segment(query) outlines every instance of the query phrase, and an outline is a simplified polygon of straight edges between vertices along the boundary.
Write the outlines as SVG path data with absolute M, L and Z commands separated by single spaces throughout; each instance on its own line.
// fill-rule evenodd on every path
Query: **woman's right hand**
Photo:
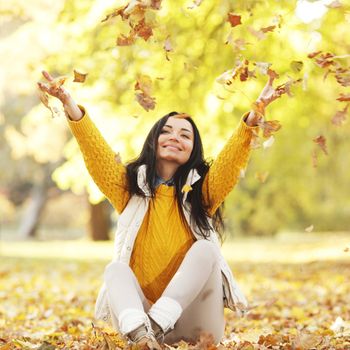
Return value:
M 69 119 L 76 120 L 76 121 L 81 119 L 83 115 L 82 111 L 80 109 L 73 99 L 68 91 L 59 83 L 55 82 L 55 79 L 46 71 L 42 71 L 43 76 L 49 83 L 44 83 L 38 82 L 39 89 L 44 92 L 58 99 L 62 102 L 66 115 Z
M 54 80 L 54 78 L 46 71 L 42 71 L 44 78 L 49 82 L 47 83 L 38 82 L 38 85 L 41 91 L 45 92 L 54 97 L 58 98 L 65 106 L 71 98 L 71 97 L 69 93 L 62 85 L 58 84 L 53 84 Z

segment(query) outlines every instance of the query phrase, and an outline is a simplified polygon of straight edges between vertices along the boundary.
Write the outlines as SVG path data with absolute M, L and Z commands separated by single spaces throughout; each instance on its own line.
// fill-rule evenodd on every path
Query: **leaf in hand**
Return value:
M 53 79 L 53 80 L 48 82 L 49 86 L 55 89 L 57 89 L 61 87 L 65 82 L 67 79 L 67 77 L 65 76 L 60 76 Z
M 73 82 L 77 82 L 81 83 L 85 82 L 86 78 L 86 77 L 88 74 L 81 73 L 74 69 L 74 78 Z
M 326 143 L 326 138 L 322 135 L 319 136 L 312 140 L 317 144 L 318 144 L 322 151 L 327 155 L 328 155 Z

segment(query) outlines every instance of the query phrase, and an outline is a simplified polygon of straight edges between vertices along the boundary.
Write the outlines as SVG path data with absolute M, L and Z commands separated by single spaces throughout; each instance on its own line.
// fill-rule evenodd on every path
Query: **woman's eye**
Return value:
M 184 137 L 188 139 L 189 139 L 189 136 L 187 135 L 182 135 L 182 137 Z
M 164 133 L 168 133 L 170 131 L 164 130 L 163 130 L 159 133 L 163 134 Z

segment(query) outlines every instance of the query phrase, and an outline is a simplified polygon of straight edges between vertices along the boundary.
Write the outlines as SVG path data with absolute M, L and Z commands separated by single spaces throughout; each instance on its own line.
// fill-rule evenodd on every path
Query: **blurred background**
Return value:
M 116 37 L 129 32 L 128 22 L 117 17 L 101 22 L 113 9 L 126 3 L 121 1 L 63 0 L 13 0 L 0 4 L 0 239 L 4 242 L 62 240 L 106 241 L 113 238 L 118 216 L 93 183 L 85 168 L 79 149 L 68 128 L 64 116 L 52 118 L 50 111 L 41 104 L 37 93 L 36 82 L 42 79 L 41 72 L 44 68 L 54 76 L 69 76 L 65 85 L 77 102 L 85 107 L 109 143 L 125 162 L 138 155 L 148 131 L 156 120 L 170 111 L 188 112 L 199 125 L 207 159 L 214 159 L 235 128 L 244 112 L 248 111 L 267 81 L 266 68 L 268 64 L 281 76 L 274 83 L 280 84 L 292 79 L 301 79 L 301 83 L 293 85 L 290 92 L 269 106 L 266 115 L 268 120 L 279 120 L 282 125 L 271 147 L 254 149 L 244 176 L 225 202 L 226 236 L 228 240 L 241 237 L 271 239 L 285 235 L 299 239 L 323 237 L 348 237 L 350 224 L 349 159 L 350 133 L 348 99 L 336 100 L 342 94 L 349 94 L 350 6 L 348 2 L 326 1 L 164 1 L 160 10 L 148 12 L 146 19 L 154 25 L 153 35 L 147 41 L 139 37 L 131 46 L 117 46 Z M 152 95 L 156 100 L 155 108 L 147 111 L 136 101 L 134 86 L 139 74 L 148 75 L 153 81 Z M 221 84 L 215 79 L 245 59 L 250 62 L 250 69 L 255 69 L 255 76 L 245 81 L 236 78 L 231 85 Z M 74 69 L 88 74 L 85 83 L 72 82 Z M 241 15 L 241 24 L 234 26 L 227 20 L 228 12 Z M 317 61 L 307 55 L 316 51 L 334 55 Z M 322 135 L 326 143 L 323 149 L 313 140 Z

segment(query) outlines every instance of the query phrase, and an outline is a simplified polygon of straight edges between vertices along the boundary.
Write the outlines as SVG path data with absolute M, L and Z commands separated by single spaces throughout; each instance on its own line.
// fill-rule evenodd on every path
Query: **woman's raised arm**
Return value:
M 43 70 L 43 74 L 49 83 L 38 83 L 39 88 L 43 91 L 59 99 L 63 103 L 69 126 L 78 143 L 84 159 L 85 164 L 94 181 L 102 192 L 110 201 L 114 207 L 119 213 L 123 210 L 129 199 L 129 193 L 127 190 L 127 183 L 126 168 L 112 149 L 105 140 L 86 112 L 84 107 L 77 104 L 75 102 L 68 92 L 63 86 L 55 87 L 54 84 L 50 84 L 53 80 L 52 76 L 47 72 Z

